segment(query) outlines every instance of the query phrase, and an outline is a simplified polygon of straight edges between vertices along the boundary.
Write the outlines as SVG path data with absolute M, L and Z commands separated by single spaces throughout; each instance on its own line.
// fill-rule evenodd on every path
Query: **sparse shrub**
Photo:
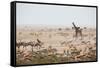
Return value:
M 19 35 L 23 34 L 21 33 L 23 32 L 19 32 Z
M 34 35 L 34 33 L 30 33 L 30 35 Z
M 60 31 L 63 29 L 59 28 L 57 29 Z

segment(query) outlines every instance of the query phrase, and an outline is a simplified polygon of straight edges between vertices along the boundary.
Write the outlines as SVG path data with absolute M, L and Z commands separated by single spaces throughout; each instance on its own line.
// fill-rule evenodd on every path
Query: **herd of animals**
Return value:
M 16 48 L 19 50 L 16 50 L 17 56 L 16 60 L 17 59 L 16 63 L 17 61 L 17 64 L 27 64 L 27 63 L 30 64 L 41 64 L 43 63 L 41 62 L 46 61 L 48 62 L 43 62 L 45 63 L 57 63 L 66 62 L 70 62 L 85 61 L 95 61 L 96 59 L 96 49 L 93 50 L 93 47 L 89 47 L 88 46 L 89 51 L 88 53 L 82 54 L 80 56 L 81 50 L 77 50 L 77 49 L 74 45 L 70 45 L 68 46 L 70 49 L 70 51 L 63 50 L 63 53 L 61 54 L 57 53 L 57 49 L 56 48 L 52 48 L 52 46 L 48 46 L 48 48 L 46 49 L 42 49 L 44 44 L 45 44 L 43 41 L 38 38 L 34 41 L 24 42 L 22 41 L 16 42 Z M 80 41 L 81 40 L 83 39 L 82 29 L 81 28 L 76 26 L 74 23 L 74 22 L 72 23 L 74 27 L 71 29 L 74 29 L 75 33 L 74 31 L 75 35 L 75 38 L 78 39 L 78 37 L 81 37 Z M 31 52 L 25 53 L 24 54 L 25 50 L 21 51 L 20 52 L 20 47 L 23 47 L 24 50 L 27 46 L 31 46 Z M 62 42 L 61 45 L 66 44 L 66 42 Z M 46 60 L 50 60 L 49 59 L 53 61 L 51 62 L 52 61 L 48 61 Z M 90 41 L 86 42 L 89 43 L 90 43 Z M 37 49 L 35 52 L 34 49 Z M 47 59 L 46 59 L 43 58 L 47 57 Z M 69 41 L 69 43 L 71 42 L 73 41 Z M 85 43 L 84 41 L 81 43 Z M 96 47 L 96 43 L 95 45 L 94 47 Z M 45 59 L 42 61 L 43 60 L 40 59 Z M 53 58 L 56 57 L 55 59 Z M 51 59 L 50 57 L 51 55 Z M 25 61 L 26 63 L 24 63 Z M 38 58 L 39 57 L 41 58 Z

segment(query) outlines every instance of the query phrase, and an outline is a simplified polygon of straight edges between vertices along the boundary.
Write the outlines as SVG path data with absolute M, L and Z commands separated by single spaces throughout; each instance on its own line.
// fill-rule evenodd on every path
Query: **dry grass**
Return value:
M 79 39 L 81 38 L 79 37 L 76 39 L 74 36 L 74 32 L 73 30 L 69 28 L 63 29 L 64 28 L 52 29 L 53 30 L 49 29 L 33 30 L 32 31 L 32 27 L 31 30 L 29 30 L 17 29 L 17 41 L 16 52 L 17 58 L 16 56 L 16 61 L 18 65 L 35 64 L 42 64 L 55 63 L 70 62 L 87 61 L 95 61 L 96 59 L 96 33 L 95 29 L 87 29 L 83 30 L 83 39 Z M 44 44 L 41 44 L 36 40 L 38 39 Z M 42 46 L 37 46 L 34 44 L 38 43 Z M 22 42 L 25 44 L 19 44 L 17 43 L 21 43 Z M 30 44 L 29 44 L 30 42 L 35 42 Z

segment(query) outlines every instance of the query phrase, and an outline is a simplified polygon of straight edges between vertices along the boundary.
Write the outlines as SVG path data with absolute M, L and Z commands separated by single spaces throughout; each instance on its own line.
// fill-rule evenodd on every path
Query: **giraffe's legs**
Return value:
M 83 39 L 82 36 L 82 30 L 80 30 L 81 41 Z
M 75 38 L 79 37 L 78 36 L 78 30 L 75 30 Z
M 79 35 L 81 38 L 82 41 L 82 29 L 78 29 L 80 30 L 76 29 L 75 32 L 75 38 L 77 39 Z

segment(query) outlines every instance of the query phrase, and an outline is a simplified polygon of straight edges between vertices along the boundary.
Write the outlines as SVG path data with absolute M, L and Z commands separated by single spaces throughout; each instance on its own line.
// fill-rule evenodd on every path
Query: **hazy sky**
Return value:
M 72 22 L 76 22 L 74 23 L 77 24 L 79 26 L 85 27 L 83 26 L 95 27 L 96 23 L 96 8 L 86 7 L 82 7 L 66 6 L 50 5 L 33 4 L 19 3 L 17 3 L 17 20 L 16 18 L 17 22 L 17 25 L 53 25 L 62 26 L 60 25 L 64 26 L 62 25 L 67 26 L 72 26 Z

